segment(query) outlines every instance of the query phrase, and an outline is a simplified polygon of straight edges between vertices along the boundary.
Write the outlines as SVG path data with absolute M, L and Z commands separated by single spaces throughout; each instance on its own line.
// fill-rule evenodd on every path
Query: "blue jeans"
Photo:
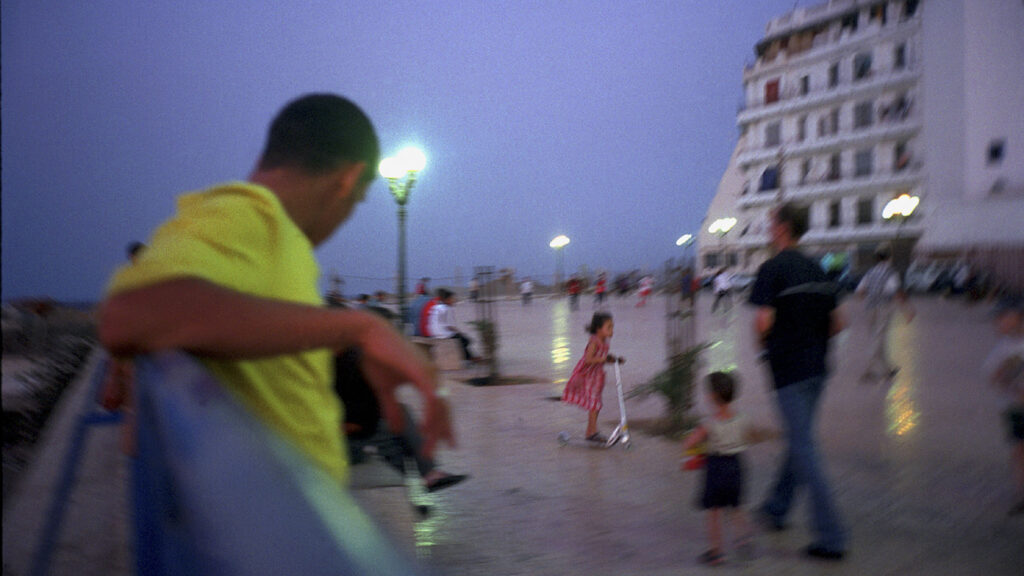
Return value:
M 784 462 L 779 470 L 775 483 L 763 507 L 763 511 L 770 515 L 780 526 L 791 507 L 797 489 L 806 484 L 810 493 L 810 516 L 817 538 L 813 544 L 834 551 L 845 551 L 846 534 L 834 505 L 831 491 L 820 464 L 814 433 L 815 419 L 821 395 L 825 385 L 825 376 L 819 376 L 784 386 L 776 391 L 777 402 L 786 431 L 788 444 Z

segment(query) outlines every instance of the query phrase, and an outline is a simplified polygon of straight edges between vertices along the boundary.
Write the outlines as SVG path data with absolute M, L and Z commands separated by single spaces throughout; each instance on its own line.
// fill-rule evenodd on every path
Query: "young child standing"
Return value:
M 985 365 L 985 370 L 992 382 L 1004 390 L 1009 400 L 1009 405 L 1005 413 L 1010 441 L 1013 446 L 1011 459 L 1016 486 L 1016 501 L 1008 511 L 1011 516 L 1024 513 L 1024 300 L 1017 298 L 1005 298 L 996 306 L 995 317 L 996 328 L 1000 335 L 1000 340 L 987 359 Z
M 597 431 L 597 417 L 603 405 L 602 397 L 605 381 L 604 363 L 624 362 L 624 359 L 609 354 L 610 341 L 614 331 L 614 324 L 611 314 L 604 312 L 595 312 L 587 329 L 591 335 L 583 356 L 574 368 L 563 393 L 562 401 L 576 405 L 588 411 L 588 422 L 585 434 L 586 440 L 594 442 L 607 442 Z
M 743 487 L 743 464 L 741 454 L 754 439 L 755 434 L 743 416 L 735 411 L 731 404 L 737 393 L 737 383 L 730 374 L 723 372 L 714 372 L 707 377 L 708 398 L 713 406 L 713 415 L 706 419 L 685 438 L 683 446 L 685 452 L 703 442 L 706 444 L 704 487 L 698 506 L 708 512 L 706 517 L 710 548 L 697 558 L 702 564 L 719 565 L 725 561 L 722 540 L 722 509 L 728 509 L 731 522 L 738 531 L 738 546 L 740 554 L 748 556 L 752 553 L 750 525 L 741 507 Z

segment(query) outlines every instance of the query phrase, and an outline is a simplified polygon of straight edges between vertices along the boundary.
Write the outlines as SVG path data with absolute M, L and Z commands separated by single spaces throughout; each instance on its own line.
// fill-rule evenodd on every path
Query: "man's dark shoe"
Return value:
M 839 561 L 843 560 L 845 556 L 845 552 L 840 550 L 834 550 L 818 545 L 812 545 L 805 549 L 806 556 L 813 558 L 830 561 Z
M 762 507 L 757 509 L 754 515 L 757 521 L 765 531 L 772 532 L 780 532 L 785 531 L 788 527 L 783 520 L 772 514 L 766 509 L 766 508 Z

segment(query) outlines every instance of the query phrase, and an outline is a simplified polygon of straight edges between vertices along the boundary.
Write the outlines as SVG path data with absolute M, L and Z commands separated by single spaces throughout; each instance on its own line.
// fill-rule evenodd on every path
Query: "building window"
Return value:
M 765 169 L 761 177 L 760 187 L 759 191 L 761 192 L 777 190 L 779 187 L 781 176 L 781 170 L 779 166 L 772 166 Z
M 856 10 L 842 17 L 841 22 L 841 29 L 845 31 L 845 30 L 849 30 L 850 32 L 854 32 L 857 30 L 859 13 Z
M 913 16 L 916 12 L 918 5 L 918 0 L 906 0 L 903 7 L 903 14 L 904 18 L 909 18 Z
M 899 172 L 905 169 L 909 165 L 910 159 L 907 142 L 901 141 L 902 142 L 897 142 L 894 148 L 894 172 Z
M 828 228 L 836 228 L 840 226 L 841 220 L 841 208 L 840 201 L 836 200 L 829 203 L 829 211 Z
M 886 21 L 886 2 L 882 2 L 872 6 L 870 9 L 869 21 L 873 22 L 877 22 L 881 25 L 885 25 Z
M 807 158 L 802 161 L 801 170 L 800 185 L 806 184 L 809 177 L 812 165 L 812 162 L 810 158 Z
M 806 124 L 807 118 L 805 114 L 804 116 L 800 116 L 797 120 L 797 142 L 803 142 L 806 137 Z
M 903 70 L 906 66 L 906 43 L 901 43 L 895 47 L 894 54 L 894 64 L 893 66 L 895 70 Z
M 869 148 L 869 149 L 860 150 L 855 153 L 855 176 L 859 177 L 868 176 L 873 172 L 873 150 Z
M 800 78 L 800 95 L 807 95 L 809 92 L 809 76 L 805 75 Z
M 771 104 L 779 100 L 779 85 L 780 83 L 779 79 L 773 79 L 765 83 L 765 104 Z
M 839 109 L 834 107 L 827 116 L 825 114 L 819 118 L 818 135 L 820 137 L 831 135 L 838 133 L 839 115 Z
M 860 198 L 857 203 L 857 225 L 868 225 L 873 222 L 874 214 L 874 203 L 872 198 Z
M 726 254 L 726 266 L 733 267 L 737 266 L 738 262 L 738 254 L 734 252 L 730 252 Z
M 874 105 L 872 101 L 857 103 L 854 108 L 854 128 L 856 129 L 869 127 L 873 124 L 874 109 Z
M 781 122 L 774 122 L 765 126 L 765 147 L 774 147 L 779 145 L 781 140 Z
M 872 57 L 870 52 L 856 54 L 853 61 L 853 78 L 855 81 L 867 78 L 871 72 Z
M 1004 156 L 1005 140 L 1001 139 L 991 141 L 988 147 L 987 158 L 987 164 L 991 166 L 998 165 L 1002 162 Z
M 828 88 L 834 88 L 838 86 L 839 78 L 839 67 L 838 63 L 834 63 L 829 67 L 828 76 Z
M 839 153 L 833 153 L 830 158 L 829 166 L 828 179 L 830 181 L 836 181 L 840 179 L 841 175 L 841 158 Z
M 705 260 L 705 268 L 717 268 L 719 264 L 718 265 L 719 255 L 716 253 L 707 253 L 704 258 Z

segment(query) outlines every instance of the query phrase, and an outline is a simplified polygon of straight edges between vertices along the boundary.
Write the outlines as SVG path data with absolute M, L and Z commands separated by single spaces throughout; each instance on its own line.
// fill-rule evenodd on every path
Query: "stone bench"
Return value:
M 412 341 L 427 353 L 427 354 L 434 362 L 438 369 L 443 371 L 450 370 L 458 370 L 463 368 L 464 357 L 461 345 L 458 339 L 452 338 L 439 338 L 413 337 Z

